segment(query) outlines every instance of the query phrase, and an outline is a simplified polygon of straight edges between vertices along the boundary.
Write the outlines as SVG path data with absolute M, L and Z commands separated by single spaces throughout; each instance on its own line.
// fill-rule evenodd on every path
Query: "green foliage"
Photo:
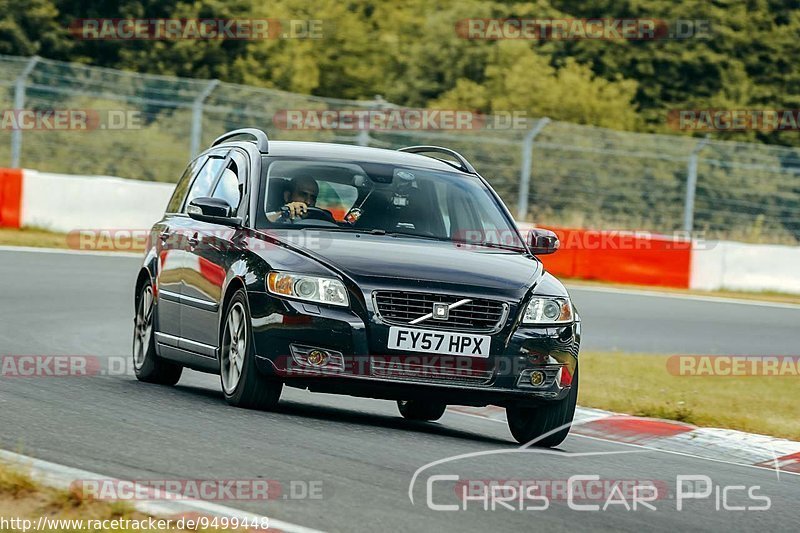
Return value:
M 638 85 L 632 80 L 609 81 L 595 76 L 587 65 L 583 65 L 570 58 L 562 67 L 557 69 L 551 65 L 548 57 L 531 50 L 526 43 L 518 41 L 505 41 L 495 47 L 492 60 L 485 69 L 485 81 L 482 86 L 468 79 L 460 79 L 452 90 L 445 93 L 432 103 L 435 108 L 478 109 L 487 113 L 499 114 L 503 112 L 522 111 L 531 117 L 549 116 L 572 122 L 624 129 L 633 129 L 637 124 L 637 114 L 632 102 Z
M 638 0 L 630 3 L 607 0 L 540 0 L 533 2 L 458 0 L 410 0 L 406 2 L 363 0 L 277 0 L 266 3 L 255 0 L 123 0 L 113 3 L 101 0 L 0 0 L 0 54 L 41 56 L 149 73 L 205 78 L 337 98 L 370 99 L 379 94 L 396 104 L 419 107 L 465 106 L 486 111 L 522 111 L 561 120 L 625 130 L 673 132 L 665 120 L 670 109 L 720 107 L 800 108 L 800 71 L 793 65 L 800 54 L 800 8 L 792 0 L 676 0 Z M 91 41 L 74 39 L 66 29 L 75 19 L 92 17 L 251 18 L 322 20 L 322 39 L 127 41 Z M 460 19 L 481 18 L 647 18 L 668 21 L 709 21 L 710 34 L 687 38 L 650 41 L 594 40 L 491 41 L 462 39 L 454 29 Z M 735 140 L 800 145 L 797 134 L 774 132 L 743 132 L 722 135 Z
M 17 0 L 0 0 L 0 54 L 9 55 L 24 55 L 28 56 L 36 54 L 51 57 L 56 57 L 68 53 L 73 44 L 64 26 L 58 22 L 59 11 L 51 0 L 28 0 L 21 2 Z

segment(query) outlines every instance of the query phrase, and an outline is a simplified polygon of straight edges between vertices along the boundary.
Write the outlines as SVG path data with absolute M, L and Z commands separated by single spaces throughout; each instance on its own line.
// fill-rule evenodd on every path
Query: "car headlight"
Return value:
M 273 271 L 267 275 L 267 288 L 269 292 L 277 295 L 289 297 L 311 302 L 342 306 L 349 306 L 349 301 L 345 286 L 338 280 L 334 279 L 307 275 Z
M 522 324 L 555 324 L 572 322 L 574 318 L 573 309 L 569 298 L 545 297 L 534 297 L 528 304 L 523 317 Z

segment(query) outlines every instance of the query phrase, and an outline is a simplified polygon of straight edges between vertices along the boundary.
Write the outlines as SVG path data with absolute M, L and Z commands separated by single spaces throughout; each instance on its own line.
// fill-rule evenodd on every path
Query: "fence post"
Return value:
M 192 120 L 190 142 L 190 158 L 193 158 L 199 151 L 202 129 L 202 123 L 203 105 L 205 101 L 219 83 L 219 80 L 214 79 L 210 81 L 206 87 L 200 92 L 193 102 L 192 107 Z
M 690 239 L 694 228 L 693 227 L 696 188 L 697 184 L 697 176 L 698 154 L 710 141 L 708 133 L 695 147 L 690 154 L 687 167 L 687 177 L 684 208 L 683 230 Z
M 16 80 L 15 86 L 14 107 L 14 112 L 18 114 L 23 108 L 25 104 L 25 86 L 28 77 L 40 59 L 40 56 L 32 56 L 21 73 Z M 11 168 L 19 168 L 21 161 L 22 137 L 22 130 L 18 123 L 17 127 L 12 130 L 11 141 Z
M 527 133 L 523 141 L 522 148 L 522 159 L 518 197 L 517 210 L 517 217 L 518 221 L 524 221 L 528 212 L 528 203 L 530 188 L 530 184 L 532 161 L 532 152 L 535 139 L 541 132 L 552 120 L 547 117 L 543 117 L 537 121 L 533 128 Z
M 394 107 L 383 99 L 382 95 L 376 93 L 371 101 L 366 104 L 367 110 L 382 109 L 388 107 Z M 370 144 L 369 124 L 371 123 L 369 119 L 367 121 L 366 128 L 359 129 L 356 139 L 356 144 L 359 146 L 369 146 Z

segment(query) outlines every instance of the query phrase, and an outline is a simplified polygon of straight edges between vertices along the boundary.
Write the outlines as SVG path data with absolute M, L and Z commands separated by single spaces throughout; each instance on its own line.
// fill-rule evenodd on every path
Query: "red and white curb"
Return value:
M 251 513 L 203 500 L 157 501 L 134 500 L 129 502 L 138 511 L 159 518 L 170 518 L 203 516 L 235 518 L 248 523 L 262 523 L 269 520 L 269 531 L 283 531 L 287 533 L 322 533 L 321 531 L 292 523 Z M 36 481 L 53 488 L 67 491 L 76 480 L 95 480 L 110 481 L 116 483 L 120 481 L 103 475 L 45 461 L 0 449 L 0 463 L 14 466 L 27 473 Z
M 703 428 L 675 421 L 637 417 L 596 409 L 577 407 L 571 434 L 644 447 L 666 452 L 677 453 L 708 459 L 744 465 L 761 467 L 792 474 L 800 474 L 800 442 L 726 429 L 712 428 Z M 454 407 L 448 408 L 455 412 L 505 422 L 505 409 L 491 406 L 483 408 Z

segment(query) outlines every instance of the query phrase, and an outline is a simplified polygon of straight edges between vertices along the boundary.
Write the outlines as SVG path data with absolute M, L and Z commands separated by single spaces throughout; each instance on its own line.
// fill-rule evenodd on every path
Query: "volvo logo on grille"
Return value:
M 449 319 L 449 314 L 451 310 L 473 301 L 470 299 L 463 299 L 451 304 L 437 302 L 433 304 L 433 311 L 417 318 L 409 322 L 411 325 L 419 323 L 432 318 L 435 320 L 445 321 Z
M 433 303 L 433 309 L 432 318 L 436 320 L 447 320 L 449 317 L 449 305 L 445 303 Z

